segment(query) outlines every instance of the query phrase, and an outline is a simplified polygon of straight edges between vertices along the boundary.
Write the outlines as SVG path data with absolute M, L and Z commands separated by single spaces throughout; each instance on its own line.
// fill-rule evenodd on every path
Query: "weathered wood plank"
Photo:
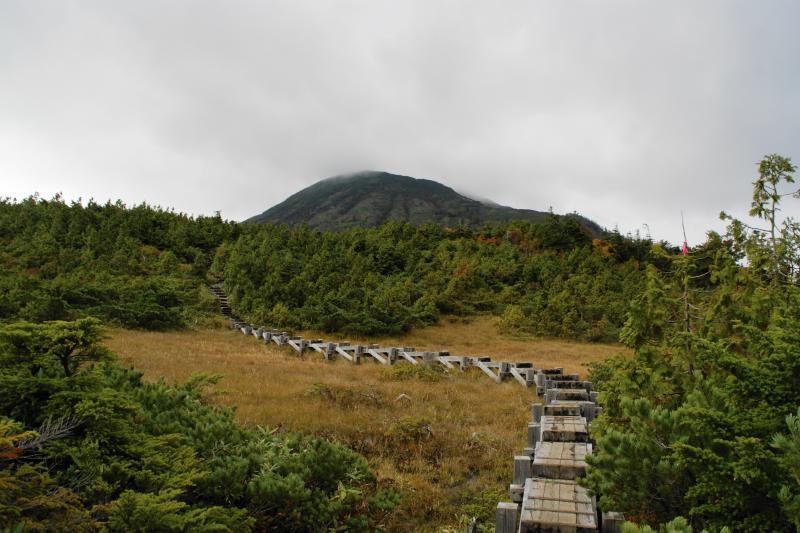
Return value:
M 588 426 L 585 418 L 577 416 L 548 416 L 546 415 L 541 418 L 541 440 L 552 442 L 588 442 Z
M 399 352 L 399 355 L 404 358 L 412 364 L 416 365 L 417 363 L 418 365 L 416 358 L 412 356 L 409 352 L 408 352 L 404 350 Z
M 377 350 L 373 349 L 366 350 L 368 351 L 366 352 L 370 355 L 380 363 L 386 365 L 390 364 L 389 363 L 388 357 L 384 358 Z
M 539 531 L 573 531 L 577 533 L 583 533 L 597 530 L 597 515 L 595 497 L 589 495 L 587 489 L 576 484 L 575 481 L 537 478 L 530 478 L 526 482 L 520 517 L 520 532 Z
M 512 377 L 513 377 L 523 386 L 527 388 L 528 387 L 528 383 L 525 377 L 523 377 L 515 367 L 510 367 L 509 371 Z
M 556 479 L 575 479 L 585 474 L 586 465 L 585 457 L 592 452 L 592 445 L 588 443 L 564 442 L 542 442 L 537 443 L 532 465 L 532 474 L 536 477 Z
M 440 363 L 447 368 L 447 369 L 452 370 L 455 368 L 452 363 L 450 363 L 449 359 L 449 355 L 441 355 L 443 354 L 447 354 L 447 352 L 439 352 L 438 356 L 437 354 L 437 359 L 439 363 Z
M 498 383 L 501 383 L 501 378 L 497 375 L 489 368 L 485 362 L 481 361 L 476 357 L 473 361 L 473 365 L 479 368 L 492 379 Z
M 302 340 L 296 340 L 293 338 L 291 338 L 287 340 L 287 344 L 292 348 L 299 353 L 302 353 L 301 344 Z
M 353 357 L 342 348 L 344 347 L 337 346 L 335 349 L 336 353 L 337 353 L 346 359 L 352 362 L 353 361 Z

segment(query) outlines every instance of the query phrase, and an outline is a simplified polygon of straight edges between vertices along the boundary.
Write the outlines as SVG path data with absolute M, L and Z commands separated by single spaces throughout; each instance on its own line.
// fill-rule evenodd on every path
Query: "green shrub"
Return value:
M 0 519 L 5 524 L 23 524 L 26 530 L 54 530 L 69 524 L 71 530 L 90 530 L 105 527 L 115 530 L 196 531 L 245 531 L 251 529 L 293 531 L 339 530 L 370 531 L 380 528 L 385 517 L 397 504 L 399 496 L 392 488 L 382 488 L 362 456 L 339 444 L 318 438 L 238 426 L 232 409 L 210 405 L 203 400 L 202 389 L 219 377 L 198 375 L 180 386 L 145 382 L 141 374 L 118 366 L 109 353 L 96 345 L 102 334 L 95 319 L 89 318 L 77 322 L 17 323 L 0 328 L 0 487 Z M 348 402 L 359 396 L 334 391 Z M 24 443 L 34 437 L 35 447 Z

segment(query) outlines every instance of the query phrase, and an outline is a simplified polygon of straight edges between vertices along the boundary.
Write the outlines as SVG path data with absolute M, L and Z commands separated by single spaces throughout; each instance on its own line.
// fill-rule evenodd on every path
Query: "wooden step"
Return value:
M 588 442 L 588 426 L 586 418 L 578 416 L 545 416 L 541 417 L 541 440 L 548 442 Z
M 520 533 L 537 532 L 570 532 L 581 533 L 598 531 L 596 502 L 595 497 L 589 494 L 588 489 L 580 486 L 573 480 L 558 480 L 538 478 L 531 478 L 526 480 L 520 517 L 520 525 L 519 529 Z
M 536 446 L 532 468 L 533 476 L 551 479 L 575 479 L 584 475 L 586 467 L 585 457 L 592 452 L 592 445 L 588 443 L 566 442 L 538 442 Z

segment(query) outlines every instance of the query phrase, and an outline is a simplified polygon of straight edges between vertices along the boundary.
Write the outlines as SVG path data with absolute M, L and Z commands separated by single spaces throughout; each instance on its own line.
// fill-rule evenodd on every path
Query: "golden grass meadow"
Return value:
M 288 347 L 281 348 L 222 327 L 194 331 L 150 332 L 112 329 L 105 344 L 119 356 L 121 362 L 142 371 L 148 380 L 184 381 L 198 371 L 224 376 L 208 393 L 211 401 L 236 407 L 240 422 L 324 436 L 340 441 L 363 454 L 379 477 L 403 490 L 403 501 L 387 525 L 389 530 L 444 531 L 460 529 L 468 515 L 490 520 L 497 500 L 506 498 L 512 474 L 512 455 L 524 447 L 531 403 L 536 400 L 535 390 L 528 390 L 511 380 L 498 385 L 476 369 L 466 373 L 434 371 L 402 362 L 387 368 L 368 359 L 357 366 L 345 360 L 327 361 L 311 350 L 301 357 Z M 368 340 L 386 346 L 413 346 L 419 350 L 448 350 L 453 355 L 488 355 L 495 361 L 530 361 L 540 368 L 563 367 L 566 372 L 586 373 L 586 365 L 626 351 L 621 346 L 532 338 L 512 338 L 499 334 L 492 317 L 475 317 L 471 319 L 443 319 L 440 324 L 415 331 L 402 338 L 374 338 Z M 299 332 L 306 338 L 345 339 L 316 332 Z M 367 340 L 350 337 L 351 342 Z

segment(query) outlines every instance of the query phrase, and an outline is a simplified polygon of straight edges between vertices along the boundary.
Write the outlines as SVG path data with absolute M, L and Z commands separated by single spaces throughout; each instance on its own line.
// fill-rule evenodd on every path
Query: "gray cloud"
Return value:
M 21 197 L 33 193 L 145 201 L 200 215 L 220 209 L 224 216 L 240 220 L 259 212 L 324 176 L 370 168 L 436 179 L 465 192 L 517 207 L 578 212 L 628 232 L 648 224 L 655 238 L 680 240 L 680 210 L 685 210 L 690 241 L 700 242 L 706 229 L 722 227 L 715 217 L 721 209 L 744 215 L 757 162 L 766 153 L 777 152 L 800 159 L 800 35 L 795 29 L 800 7 L 795 1 L 639 2 L 395 2 L 370 0 L 357 2 L 59 1 L 6 0 L 0 4 L 0 194 Z

